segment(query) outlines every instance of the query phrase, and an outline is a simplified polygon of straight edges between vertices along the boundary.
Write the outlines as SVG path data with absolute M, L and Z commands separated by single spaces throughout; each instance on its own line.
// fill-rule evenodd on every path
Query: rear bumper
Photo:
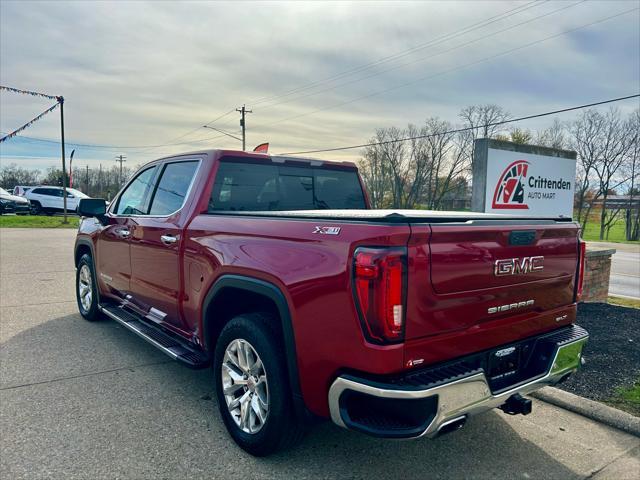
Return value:
M 573 325 L 520 343 L 532 349 L 523 371 L 535 373 L 527 378 L 516 375 L 517 381 L 512 385 L 505 385 L 504 379 L 489 379 L 485 372 L 486 360 L 497 351 L 512 346 L 508 345 L 442 365 L 412 372 L 402 376 L 384 379 L 370 379 L 346 374 L 338 377 L 331 386 L 329 392 L 329 407 L 333 422 L 340 426 L 376 436 L 391 438 L 415 438 L 423 436 L 434 437 L 452 425 L 462 424 L 467 417 L 502 405 L 515 394 L 526 394 L 548 385 L 552 385 L 564 380 L 579 368 L 583 347 L 588 339 L 588 333 L 579 326 Z

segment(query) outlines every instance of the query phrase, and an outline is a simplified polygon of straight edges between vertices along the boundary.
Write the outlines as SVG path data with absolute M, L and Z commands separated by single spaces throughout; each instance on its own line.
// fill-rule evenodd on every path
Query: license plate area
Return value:
M 493 351 L 489 354 L 488 377 L 491 384 L 496 386 L 511 383 L 514 378 L 518 376 L 521 360 L 521 345 L 512 346 Z

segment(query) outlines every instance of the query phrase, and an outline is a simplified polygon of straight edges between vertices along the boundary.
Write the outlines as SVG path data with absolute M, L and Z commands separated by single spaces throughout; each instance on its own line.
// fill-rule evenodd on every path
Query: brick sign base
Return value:
M 608 297 L 611 262 L 611 257 L 616 251 L 615 249 L 597 250 L 588 248 L 586 254 L 582 302 L 606 302 Z

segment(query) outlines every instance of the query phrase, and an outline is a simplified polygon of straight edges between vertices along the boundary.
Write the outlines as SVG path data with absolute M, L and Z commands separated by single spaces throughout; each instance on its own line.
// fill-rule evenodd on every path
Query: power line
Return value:
M 489 61 L 544 42 L 597 24 L 602 23 L 617 17 L 639 10 L 640 8 L 636 7 L 602 19 L 586 24 L 546 37 L 519 46 L 481 59 L 430 75 L 429 75 L 407 82 L 354 98 L 349 100 L 303 113 L 284 118 L 267 124 L 258 125 L 254 128 L 267 127 L 311 115 L 353 103 L 368 98 L 412 85 L 416 83 L 467 68 Z
M 575 3 L 563 6 L 559 8 L 501 29 L 470 40 L 447 49 L 433 54 L 396 65 L 374 72 L 364 76 L 346 81 L 320 90 L 266 105 L 262 110 L 283 104 L 324 93 L 345 86 L 360 82 L 367 79 L 413 64 L 421 62 L 457 50 L 461 48 L 514 29 L 567 9 L 574 7 L 582 3 L 586 2 L 586 0 L 580 0 Z M 455 36 L 445 40 L 449 40 L 458 36 Z M 436 44 L 445 43 L 443 42 L 437 42 Z
M 162 146 L 168 146 L 172 145 L 169 142 L 174 142 L 177 140 L 184 138 L 189 135 L 195 132 L 200 130 L 201 127 L 197 127 L 181 135 L 171 139 L 167 141 L 168 144 Z M 206 123 L 204 127 L 208 127 L 231 113 L 235 110 L 232 109 L 221 115 Z M 146 153 L 157 148 L 161 148 L 158 146 L 156 147 L 151 147 L 143 151 L 137 153 Z M 187 143 L 191 143 L 194 141 L 186 142 Z
M 372 68 L 374 66 L 386 63 L 403 57 L 432 45 L 473 31 L 512 16 L 523 12 L 529 9 L 548 2 L 549 0 L 539 1 L 535 0 L 528 3 L 509 10 L 500 14 L 488 18 L 457 31 L 437 37 L 425 43 L 413 47 L 409 49 L 356 67 L 324 79 L 319 80 L 278 95 L 258 99 L 253 103 L 258 104 L 284 97 L 289 96 L 300 91 L 304 91 L 319 85 Z M 199 130 L 202 127 L 197 127 L 177 137 L 168 140 L 166 146 Z M 234 111 L 234 108 L 222 114 L 204 125 L 209 126 L 225 117 Z M 138 153 L 145 153 L 161 146 L 150 146 L 147 151 Z M 267 108 L 289 101 L 280 102 L 264 107 Z M 327 90 L 323 90 L 310 95 L 314 95 Z M 303 98 L 309 95 L 304 95 L 298 98 Z M 332 88 L 337 88 L 343 85 L 339 85 Z
M 111 145 L 91 144 L 70 142 L 66 142 L 67 145 L 92 149 L 142 149 L 154 147 L 173 146 L 208 142 L 225 136 L 223 135 L 218 135 L 208 138 L 171 144 L 167 144 L 150 146 L 123 146 Z M 17 135 L 16 138 L 20 138 L 24 140 L 46 143 L 59 144 L 60 141 L 49 139 Z M 145 153 L 143 152 L 133 152 L 136 153 Z
M 406 137 L 399 139 L 377 142 L 370 142 L 362 144 L 342 147 L 337 147 L 333 148 L 282 153 L 277 155 L 297 155 L 348 150 L 373 146 L 391 144 L 410 140 L 430 138 L 448 134 L 457 133 L 474 130 L 477 126 L 460 128 L 438 133 Z M 567 108 L 536 114 L 525 116 L 503 121 L 494 122 L 481 125 L 484 127 L 490 127 L 548 116 L 577 110 L 640 97 L 640 94 L 631 95 Z
M 517 14 L 542 4 L 547 3 L 548 0 L 540 1 L 535 0 L 526 4 L 522 5 L 468 26 L 462 29 L 446 34 L 440 36 L 427 42 L 417 45 L 408 49 L 352 68 L 328 77 L 301 86 L 285 92 L 281 94 L 258 98 L 250 102 L 254 107 L 259 104 L 294 94 L 337 79 L 367 70 L 375 66 L 386 63 L 411 54 L 450 37 L 459 35 L 470 32 Z
M 470 63 L 461 65 L 435 74 L 419 78 L 415 80 L 378 91 L 343 102 L 304 113 L 278 120 L 268 124 L 259 125 L 256 127 L 266 127 L 332 109 L 401 88 L 429 79 L 492 60 L 493 59 L 510 54 L 514 52 L 575 31 L 584 28 L 595 25 L 638 10 L 638 8 L 634 8 L 605 18 L 534 41 Z M 154 145 L 123 146 L 90 144 L 67 142 L 69 145 L 93 149 L 146 149 L 170 146 L 208 142 L 223 137 L 223 135 L 213 137 L 199 140 L 174 143 L 169 143 Z M 59 141 L 23 136 L 19 138 L 49 143 L 59 144 Z M 210 124 L 220 119 L 233 112 L 233 109 L 209 122 Z M 185 136 L 193 131 L 182 135 Z M 309 151 L 312 153 L 316 151 Z

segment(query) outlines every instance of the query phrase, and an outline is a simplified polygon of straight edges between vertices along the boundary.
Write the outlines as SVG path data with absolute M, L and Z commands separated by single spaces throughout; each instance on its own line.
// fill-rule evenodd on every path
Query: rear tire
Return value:
M 304 425 L 298 418 L 294 409 L 285 359 L 285 351 L 281 336 L 276 329 L 278 319 L 262 312 L 236 316 L 226 324 L 217 340 L 213 365 L 217 401 L 223 421 L 231 437 L 242 449 L 255 456 L 265 456 L 290 447 L 300 441 L 304 434 Z
M 97 285 L 94 274 L 92 257 L 88 254 L 83 254 L 78 263 L 76 274 L 76 295 L 79 312 L 83 318 L 89 321 L 93 321 L 98 320 L 100 316 L 100 312 L 98 308 L 98 302 Z

